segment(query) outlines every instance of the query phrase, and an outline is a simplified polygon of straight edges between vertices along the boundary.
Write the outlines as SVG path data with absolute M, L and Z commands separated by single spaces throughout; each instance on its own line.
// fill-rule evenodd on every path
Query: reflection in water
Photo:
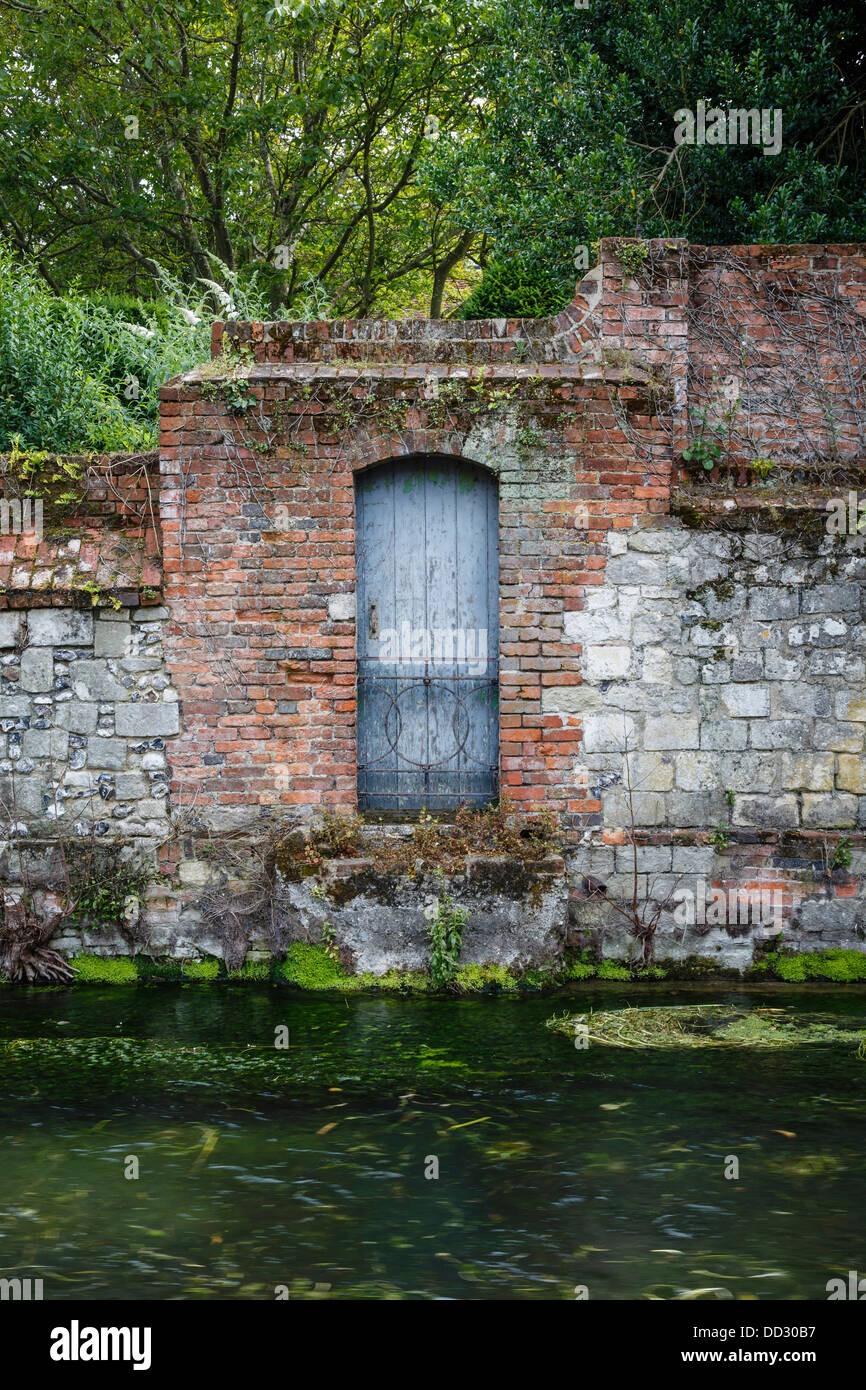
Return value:
M 577 1050 L 543 1024 L 564 1007 L 561 999 L 441 1001 L 382 998 L 304 999 L 282 989 L 197 986 L 0 991 L 0 1276 L 43 1277 L 46 1298 L 273 1298 L 278 1285 L 300 1298 L 573 1298 L 576 1285 L 588 1285 L 590 1298 L 675 1297 L 687 1289 L 717 1287 L 739 1298 L 824 1299 L 826 1280 L 863 1265 L 866 1228 L 863 1173 L 865 1063 L 849 1040 L 777 1052 Z M 866 1026 L 866 994 L 773 991 L 771 1003 L 835 1015 L 847 1030 Z M 632 995 L 583 991 L 578 1008 L 636 1002 Z M 711 987 L 700 994 L 652 993 L 653 1004 L 724 997 Z M 277 1026 L 289 1027 L 289 1050 L 273 1047 Z M 739 1157 L 739 1182 L 723 1176 L 730 1155 Z M 138 1159 L 139 1179 L 124 1178 L 130 1155 Z

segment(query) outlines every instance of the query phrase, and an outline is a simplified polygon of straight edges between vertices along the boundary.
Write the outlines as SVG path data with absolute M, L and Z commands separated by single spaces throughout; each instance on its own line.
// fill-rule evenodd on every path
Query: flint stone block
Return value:
M 805 614 L 810 613 L 836 613 L 842 611 L 859 609 L 860 601 L 856 585 L 846 584 L 820 584 L 803 591 L 801 611 Z
M 121 657 L 126 655 L 131 638 L 131 625 L 127 622 L 109 622 L 102 620 L 96 620 L 94 627 L 94 657 Z
M 130 693 L 117 680 L 103 661 L 79 661 L 74 667 L 71 674 L 74 693 L 80 700 L 104 702 L 111 701 L 127 701 Z
M 767 719 L 754 722 L 749 726 L 752 747 L 758 749 L 788 748 L 793 750 L 804 749 L 809 746 L 809 725 L 803 720 L 773 720 Z
M 60 729 L 39 730 L 31 729 L 24 732 L 22 739 L 22 751 L 24 756 L 32 758 L 50 758 L 56 760 L 63 760 L 67 759 L 69 737 L 67 731 Z
M 88 739 L 87 752 L 88 766 L 95 769 L 117 771 L 125 769 L 127 761 L 127 746 L 124 740 L 99 737 L 95 736 Z
M 94 619 L 92 615 L 78 610 L 68 609 L 36 609 L 29 612 L 27 621 L 30 646 L 90 646 L 93 642 Z
M 0 647 L 6 648 L 15 646 L 19 639 L 21 627 L 21 614 L 17 612 L 6 612 L 0 612 Z
M 584 721 L 584 748 L 587 753 L 602 752 L 623 752 L 627 742 L 633 747 L 635 726 L 634 721 L 627 715 L 605 714 L 589 714 Z M 580 689 L 579 686 L 565 689 Z
M 766 829 L 790 829 L 797 828 L 799 821 L 797 798 L 792 795 L 774 796 L 752 795 L 737 795 L 734 802 L 733 825 Z
M 830 692 L 823 685 L 795 682 L 785 684 L 778 690 L 777 701 L 779 711 L 826 717 L 831 714 Z
M 327 602 L 329 620 L 342 622 L 349 621 L 354 621 L 356 614 L 356 603 L 355 594 L 334 594 L 329 596 Z
M 806 792 L 803 796 L 803 826 L 814 829 L 852 827 L 856 825 L 858 804 L 856 796 L 843 794 L 837 795 L 824 795 Z
M 768 685 L 732 684 L 723 687 L 720 692 L 728 713 L 733 717 L 762 717 L 770 714 L 770 691 Z
M 179 709 L 177 703 L 127 703 L 119 705 L 116 712 L 115 723 L 116 731 L 119 736 L 167 736 L 176 735 L 179 731 Z
M 37 693 L 44 693 L 50 691 L 53 685 L 53 654 L 50 649 L 28 647 L 21 655 L 19 683 L 22 690 Z
M 594 682 L 624 678 L 628 673 L 631 657 L 630 647 L 625 646 L 590 646 L 585 650 L 584 657 L 586 678 Z
M 858 756 L 846 754 L 838 754 L 837 786 L 839 790 L 862 794 L 866 793 L 866 759 Z
M 618 847 L 616 851 L 616 872 L 625 874 L 632 873 L 636 854 L 638 872 L 656 873 L 671 872 L 672 851 L 670 846 L 638 846 L 634 849 L 631 845 Z
M 664 750 L 695 749 L 699 748 L 699 723 L 697 718 L 689 717 L 678 718 L 667 716 L 647 719 L 642 743 L 645 750 Z
M 71 732 L 83 734 L 92 734 L 96 728 L 98 716 L 97 706 L 93 703 L 71 700 L 58 706 L 55 717 L 57 726 Z
M 787 619 L 797 618 L 799 610 L 798 592 L 769 586 L 755 591 L 750 595 L 749 610 L 752 618 L 760 620 Z

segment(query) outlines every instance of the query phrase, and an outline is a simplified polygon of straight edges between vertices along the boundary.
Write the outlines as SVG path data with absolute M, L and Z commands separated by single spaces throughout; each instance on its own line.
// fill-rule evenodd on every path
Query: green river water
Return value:
M 651 1053 L 594 1046 L 582 1052 L 544 1023 L 566 1009 L 738 999 L 832 1016 L 849 1029 L 866 1028 L 866 993 L 862 989 L 684 990 L 583 987 L 572 997 L 446 999 L 306 996 L 265 985 L 195 985 L 0 990 L 0 1276 L 43 1278 L 45 1299 L 273 1299 L 278 1288 L 292 1298 L 570 1299 L 585 1285 L 591 1299 L 677 1298 L 694 1288 L 722 1288 L 739 1299 L 824 1300 L 826 1280 L 866 1266 L 866 1062 L 853 1043 L 820 1042 L 791 1049 L 666 1049 Z M 739 1159 L 739 1181 L 724 1178 L 728 1155 Z M 289 1048 L 275 1049 L 275 1029 L 289 1028 Z M 138 1160 L 138 1179 L 124 1177 L 130 1155 Z M 436 1157 L 439 1179 L 424 1177 Z

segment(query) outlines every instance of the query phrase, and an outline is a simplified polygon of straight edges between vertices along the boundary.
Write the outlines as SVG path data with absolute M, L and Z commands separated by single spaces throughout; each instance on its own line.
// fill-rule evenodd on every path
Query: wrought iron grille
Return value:
M 498 661 L 494 659 L 472 664 L 483 667 L 483 673 L 444 674 L 432 664 L 418 663 L 419 673 L 389 673 L 379 660 L 360 660 L 358 678 L 358 804 L 364 810 L 452 810 L 462 803 L 485 805 L 498 797 L 498 765 L 490 760 L 490 750 L 498 748 Z

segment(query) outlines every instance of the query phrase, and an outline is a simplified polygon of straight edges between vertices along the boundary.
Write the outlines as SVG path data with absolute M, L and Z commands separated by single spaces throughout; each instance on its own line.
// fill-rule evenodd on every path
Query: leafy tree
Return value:
M 590 0 L 589 9 L 576 8 L 571 0 L 500 0 L 496 43 L 488 48 L 483 78 L 485 101 L 477 107 L 474 131 L 457 130 L 423 161 L 426 186 L 462 223 L 486 234 L 499 265 L 517 260 L 526 274 L 581 278 L 580 248 L 609 235 L 682 235 L 697 243 L 848 241 L 866 237 L 866 181 L 863 176 L 866 127 L 866 66 L 854 6 L 797 0 L 723 0 L 711 6 L 704 0 Z M 784 145 L 774 157 L 755 147 L 676 144 L 674 114 L 679 107 L 695 110 L 699 100 L 724 108 L 781 108 Z
M 4 23 L 0 43 L 0 232 L 31 257 L 52 289 L 66 288 L 78 275 L 86 288 L 152 292 L 162 269 L 186 282 L 220 275 L 214 259 L 231 271 L 267 273 L 273 313 L 308 299 L 334 314 L 351 315 L 406 306 L 427 292 L 433 313 L 439 312 L 448 276 L 470 248 L 474 236 L 418 188 L 414 175 L 420 152 L 440 131 L 451 132 L 469 122 L 491 0 L 255 0 L 66 0 L 42 6 L 0 0 Z

